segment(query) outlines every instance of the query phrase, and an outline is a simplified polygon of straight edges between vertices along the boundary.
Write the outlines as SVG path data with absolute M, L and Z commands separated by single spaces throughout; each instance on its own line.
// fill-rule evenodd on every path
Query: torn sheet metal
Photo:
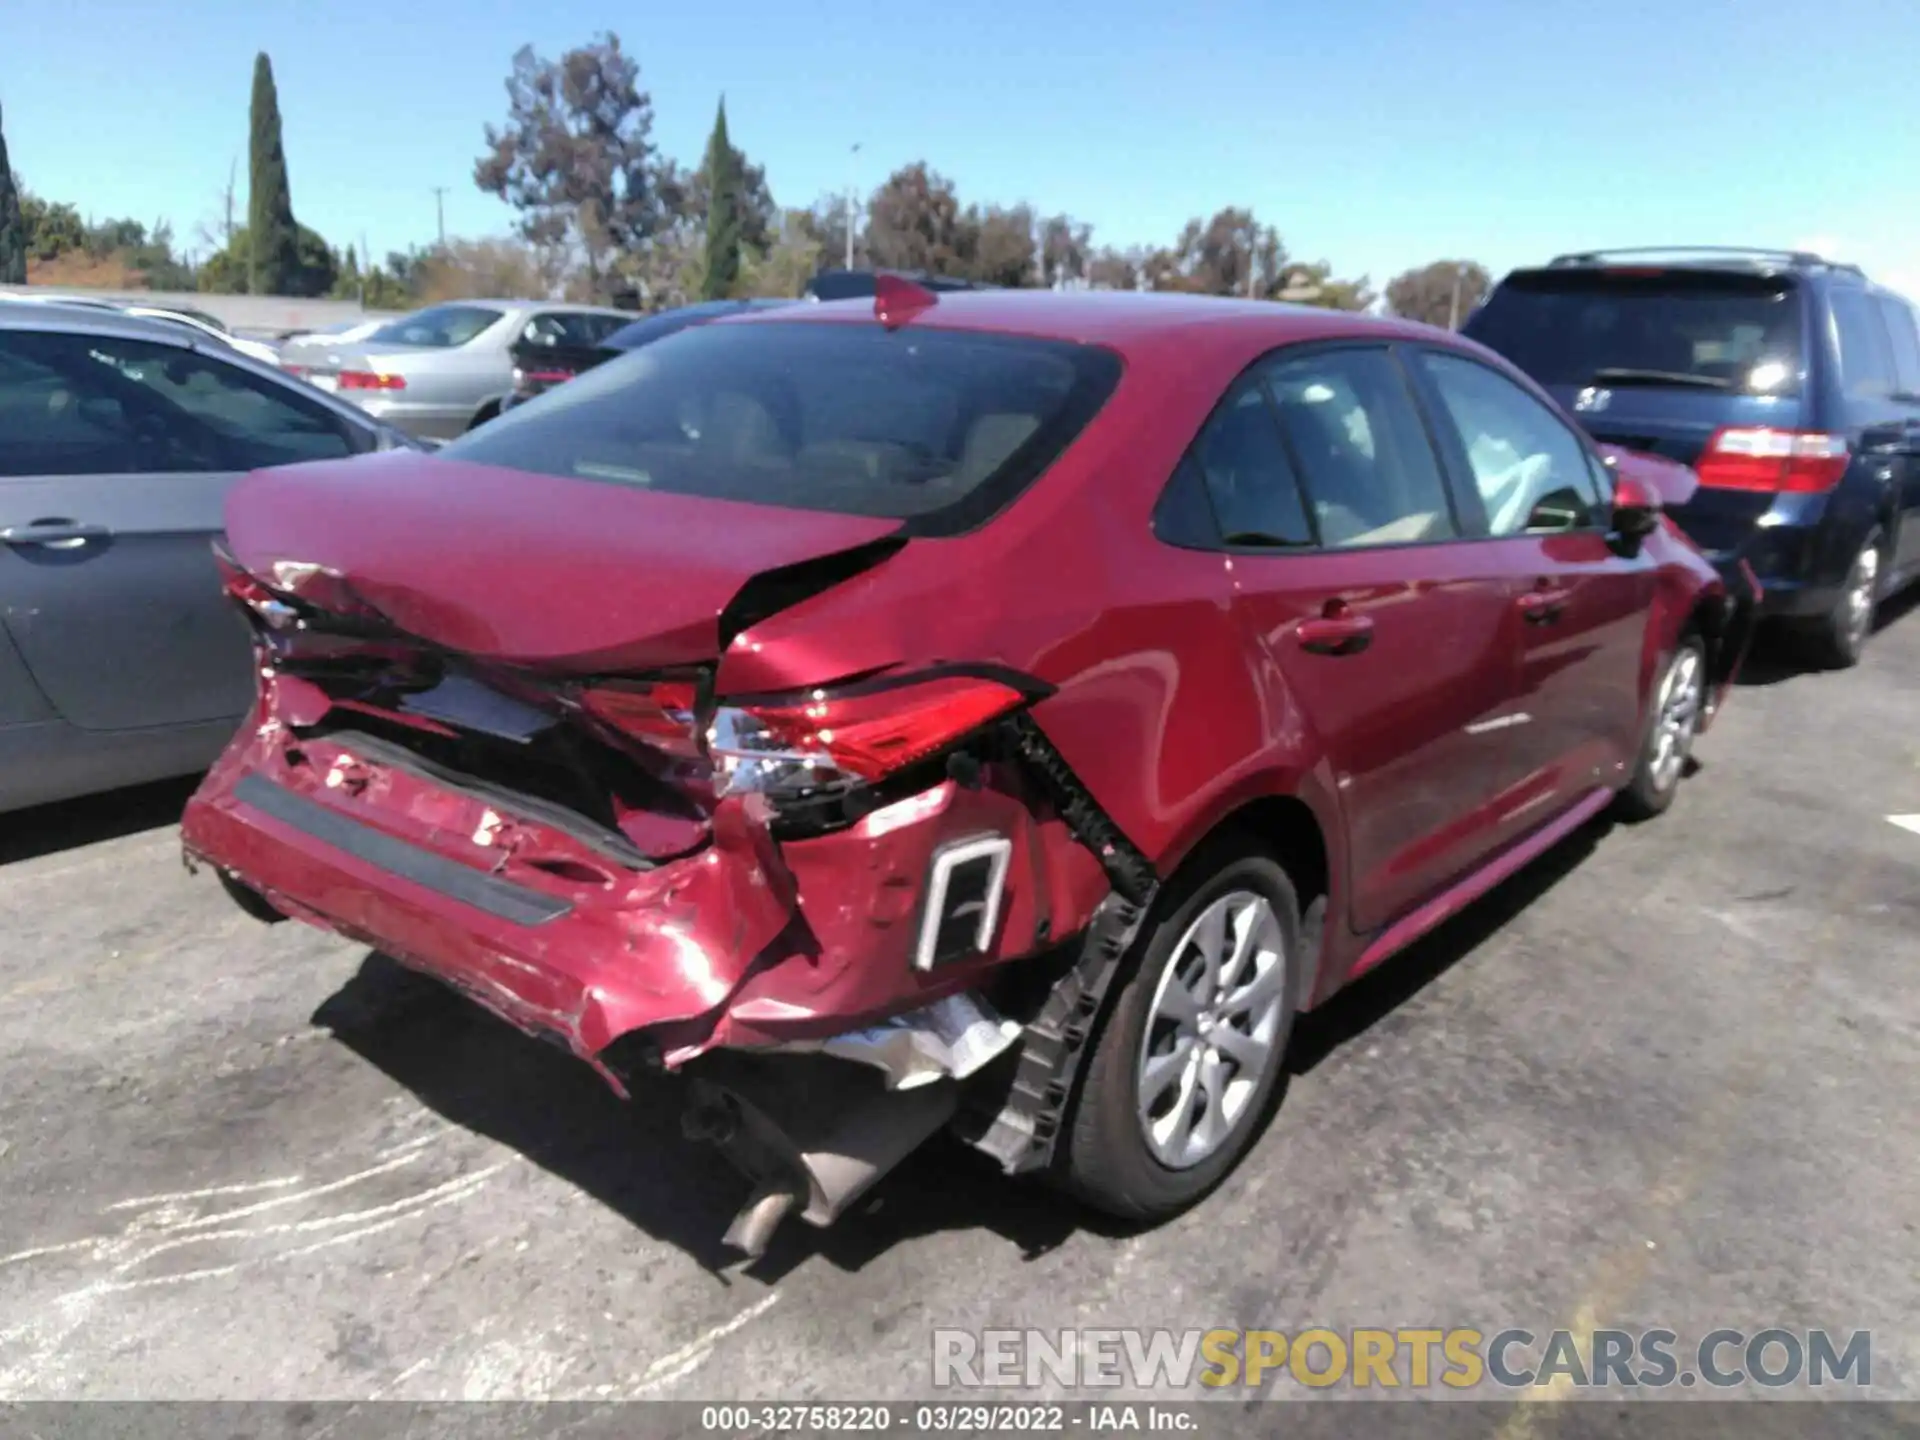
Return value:
M 781 1048 L 796 1051 L 815 1051 L 873 1066 L 884 1072 L 888 1090 L 906 1090 L 947 1078 L 963 1079 L 978 1071 L 1014 1044 L 1022 1032 L 1018 1022 L 1000 1017 L 976 997 L 960 993 L 870 1027 L 819 1041 L 791 1042 Z

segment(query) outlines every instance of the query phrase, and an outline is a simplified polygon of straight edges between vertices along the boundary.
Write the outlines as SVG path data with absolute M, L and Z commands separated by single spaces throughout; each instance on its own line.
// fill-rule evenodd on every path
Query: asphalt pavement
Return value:
M 1875 1396 L 1920 1394 L 1920 671 L 1920 613 L 1892 618 L 1857 671 L 1801 675 L 1759 655 L 1669 815 L 1643 827 L 1594 826 L 1301 1025 L 1286 1099 L 1248 1163 L 1206 1204 L 1162 1229 L 1128 1233 L 1022 1184 L 950 1142 L 928 1146 L 834 1231 L 789 1227 L 757 1270 L 732 1269 L 716 1240 L 744 1188 L 722 1161 L 683 1142 L 665 1106 L 619 1103 L 586 1068 L 353 945 L 295 925 L 261 927 L 180 864 L 174 820 L 188 787 L 167 785 L 0 820 L 0 1398 L 536 1399 L 925 1397 L 935 1327 L 1503 1327 L 1871 1330 Z

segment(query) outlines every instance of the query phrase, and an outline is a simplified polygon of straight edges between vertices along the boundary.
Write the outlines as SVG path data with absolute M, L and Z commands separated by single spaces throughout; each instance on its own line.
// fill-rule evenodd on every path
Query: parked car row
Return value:
M 320 389 L 346 397 L 374 416 L 422 438 L 446 440 L 464 433 L 497 415 L 514 387 L 514 347 L 569 350 L 593 347 L 636 318 L 628 312 L 596 307 L 523 301 L 466 300 L 428 307 L 361 333 L 309 337 L 288 346 L 281 359 L 286 369 Z
M 669 1071 L 683 1083 L 689 1131 L 729 1156 L 753 1188 L 727 1237 L 749 1255 L 790 1214 L 827 1225 L 933 1132 L 950 1128 L 1015 1174 L 1046 1175 L 1119 1216 L 1155 1219 L 1204 1196 L 1254 1143 L 1282 1076 L 1293 1021 L 1608 808 L 1647 819 L 1671 804 L 1751 641 L 1763 601 L 1761 533 L 1797 524 L 1812 537 L 1866 505 L 1896 578 L 1905 535 L 1920 535 L 1884 421 L 1827 411 L 1820 396 L 1853 355 L 1827 325 L 1834 295 L 1857 291 L 1893 321 L 1858 273 L 1787 256 L 1655 264 L 1580 256 L 1505 281 L 1463 336 L 1416 324 L 1257 302 L 1168 295 L 950 290 L 872 276 L 867 299 L 705 311 L 590 333 L 605 317 L 564 307 L 434 306 L 335 367 L 336 395 L 78 316 L 79 337 L 0 328 L 0 495 L 20 487 L 0 552 L 0 603 L 43 705 L 0 737 L 57 715 L 96 736 L 106 726 L 67 716 L 40 667 L 80 699 L 142 704 L 66 646 L 22 644 L 59 613 L 141 644 L 150 627 L 252 646 L 220 703 L 230 738 L 182 823 L 189 862 L 207 866 L 251 914 L 333 929 L 435 976 L 631 1093 Z M 356 410 L 343 374 L 403 375 L 410 402 L 444 354 L 494 342 L 525 382 L 539 315 L 560 315 L 549 352 L 580 363 L 431 452 Z M 194 599 L 159 605 L 142 577 L 170 550 L 90 521 L 91 484 L 157 495 L 158 455 L 227 489 L 218 556 Z M 1704 457 L 1747 454 L 1755 533 L 1708 545 L 1688 538 L 1729 488 Z M 1809 434 L 1844 442 L 1846 465 L 1823 490 L 1801 481 Z M 201 397 L 268 377 L 297 419 Z M 127 597 L 55 578 L 136 558 Z M 1607 348 L 1608 337 L 1659 330 L 1660 305 L 1690 349 Z M 1595 422 L 1664 395 L 1668 410 L 1608 431 Z M 1765 294 L 1775 308 L 1723 317 L 1717 305 Z M 1563 374 L 1528 372 L 1590 335 Z

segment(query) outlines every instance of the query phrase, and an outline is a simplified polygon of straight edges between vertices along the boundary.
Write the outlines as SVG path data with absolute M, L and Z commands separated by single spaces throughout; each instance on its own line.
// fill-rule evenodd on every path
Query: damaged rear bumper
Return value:
M 366 944 L 450 984 L 521 1030 L 565 1045 L 625 1094 L 628 1074 L 657 1064 L 673 1070 L 715 1048 L 786 1048 L 846 1057 L 887 1074 L 895 1088 L 934 1074 L 965 1073 L 992 1038 L 934 1003 L 976 988 L 991 968 L 1082 926 L 1107 889 L 1100 865 L 1028 796 L 944 783 L 836 833 L 776 842 L 754 796 L 726 799 L 712 813 L 709 840 L 691 853 L 638 866 L 617 862 L 572 827 L 546 823 L 485 795 L 450 786 L 349 737 L 299 740 L 271 722 L 242 733 L 190 801 L 182 827 L 185 851 L 262 895 L 278 910 Z M 940 906 L 969 917 L 956 928 Z

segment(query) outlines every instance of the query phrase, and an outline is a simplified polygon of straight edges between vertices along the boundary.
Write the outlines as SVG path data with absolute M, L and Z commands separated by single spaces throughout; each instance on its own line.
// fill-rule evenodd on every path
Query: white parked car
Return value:
M 279 353 L 274 347 L 266 343 L 233 335 L 225 326 L 211 316 L 167 308 L 138 305 L 120 306 L 126 314 L 177 323 L 189 327 L 218 340 L 250 358 L 276 366 L 280 364 Z

